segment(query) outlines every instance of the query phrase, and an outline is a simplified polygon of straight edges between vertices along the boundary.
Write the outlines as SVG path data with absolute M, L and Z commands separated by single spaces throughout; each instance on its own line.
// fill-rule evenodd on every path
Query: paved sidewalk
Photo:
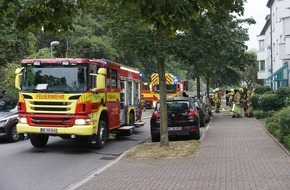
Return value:
M 198 153 L 192 157 L 185 158 L 158 160 L 135 160 L 123 158 L 105 170 L 94 175 L 84 183 L 72 189 L 82 190 L 91 189 L 114 190 L 188 190 L 196 189 L 201 190 L 279 190 L 290 190 L 290 157 L 287 151 L 283 150 L 279 144 L 266 132 L 261 123 L 253 118 L 231 118 L 227 111 L 215 115 L 207 129 L 204 137 L 202 140 L 201 147 Z

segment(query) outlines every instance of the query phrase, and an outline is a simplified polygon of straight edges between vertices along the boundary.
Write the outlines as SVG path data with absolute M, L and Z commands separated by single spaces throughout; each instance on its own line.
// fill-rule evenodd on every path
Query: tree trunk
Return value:
M 197 89 L 197 96 L 199 100 L 200 98 L 200 93 L 201 95 L 200 90 L 200 77 L 198 76 L 196 77 L 197 83 L 196 82 L 197 87 L 196 85 Z
M 209 99 L 209 89 L 210 91 L 209 87 L 210 89 L 209 85 L 210 81 L 210 77 L 208 76 L 206 76 L 206 82 L 207 94 L 206 94 Z
M 168 132 L 167 125 L 168 127 L 167 118 L 167 113 L 166 94 L 166 88 L 165 69 L 165 60 L 163 55 L 162 54 L 163 44 L 162 46 L 163 40 L 163 32 L 161 28 L 157 26 L 157 42 L 159 47 L 160 53 L 158 56 L 158 71 L 159 77 L 160 97 L 160 120 L 161 118 L 160 125 L 160 146 L 169 146 L 169 141 Z

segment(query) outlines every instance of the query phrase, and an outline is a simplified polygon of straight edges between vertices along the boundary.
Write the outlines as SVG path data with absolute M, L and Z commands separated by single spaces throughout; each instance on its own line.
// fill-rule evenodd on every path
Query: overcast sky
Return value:
M 247 45 L 249 50 L 254 49 L 258 49 L 258 46 L 257 35 L 259 35 L 263 28 L 266 22 L 265 17 L 266 19 L 266 15 L 270 13 L 270 10 L 266 5 L 268 1 L 269 0 L 247 0 L 247 2 L 244 7 L 245 9 L 244 17 L 247 18 L 253 17 L 257 24 L 248 26 L 249 28 L 249 32 L 248 30 L 250 40 L 246 42 L 246 46 Z

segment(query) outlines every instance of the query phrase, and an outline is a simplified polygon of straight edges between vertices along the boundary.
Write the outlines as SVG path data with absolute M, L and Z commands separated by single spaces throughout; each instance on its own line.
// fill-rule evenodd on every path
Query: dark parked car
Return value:
M 10 142 L 16 142 L 24 138 L 24 136 L 17 133 L 16 126 L 16 125 L 18 122 L 18 115 L 17 106 L 16 108 L 17 101 L 8 99 L 4 98 L 6 99 L 0 99 L 0 138 L 8 140 Z
M 206 123 L 210 121 L 210 115 L 208 109 L 201 99 L 194 98 L 196 99 L 194 99 L 195 105 L 199 113 L 200 122 L 200 126 L 203 127 L 205 127 Z
M 193 99 L 189 97 L 179 97 L 172 99 L 167 99 L 167 110 L 168 132 L 169 136 L 189 136 L 194 139 L 200 139 L 200 127 L 199 114 L 195 107 Z M 151 136 L 152 142 L 156 142 L 160 140 L 160 102 L 158 101 L 154 110 L 152 114 L 150 122 Z

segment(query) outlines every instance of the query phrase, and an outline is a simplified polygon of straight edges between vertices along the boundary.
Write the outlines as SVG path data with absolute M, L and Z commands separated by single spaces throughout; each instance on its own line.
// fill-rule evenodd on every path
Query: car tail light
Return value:
M 193 127 L 189 130 L 192 132 L 196 132 L 197 130 L 197 128 L 195 127 Z
M 190 109 L 189 113 L 188 111 L 188 117 L 189 119 L 193 119 L 198 117 L 196 113 L 193 109 Z
M 153 111 L 151 118 L 152 119 L 160 119 L 160 115 L 157 111 Z

